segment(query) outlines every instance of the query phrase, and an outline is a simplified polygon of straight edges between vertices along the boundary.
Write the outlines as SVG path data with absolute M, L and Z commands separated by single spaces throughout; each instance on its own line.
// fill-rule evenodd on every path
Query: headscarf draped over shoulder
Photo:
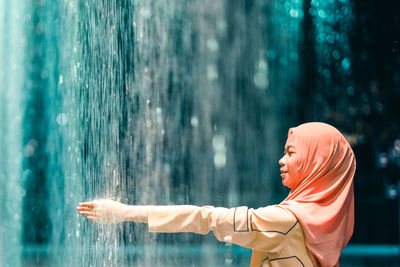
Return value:
M 298 174 L 296 184 L 287 197 L 280 205 L 284 206 L 294 213 L 301 225 L 305 234 L 306 244 L 313 257 L 314 265 L 325 267 L 339 266 L 339 259 L 341 251 L 347 244 L 352 236 L 354 224 L 354 203 L 353 182 L 356 166 L 355 156 L 349 144 L 343 136 L 336 128 L 324 123 L 312 122 L 289 129 L 288 136 L 293 135 L 296 151 Z

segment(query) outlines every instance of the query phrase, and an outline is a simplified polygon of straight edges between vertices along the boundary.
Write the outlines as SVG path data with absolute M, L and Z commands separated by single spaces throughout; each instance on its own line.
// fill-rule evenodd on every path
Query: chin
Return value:
M 291 189 L 291 187 L 287 180 L 288 179 L 283 178 L 282 180 L 282 184 L 290 189 Z
M 280 175 L 282 179 L 282 183 L 284 186 L 287 180 L 287 173 L 281 173 Z

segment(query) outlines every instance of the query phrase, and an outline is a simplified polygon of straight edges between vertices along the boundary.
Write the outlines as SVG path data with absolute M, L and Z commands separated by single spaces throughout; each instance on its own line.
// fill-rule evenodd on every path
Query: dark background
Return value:
M 398 243 L 398 203 L 396 199 L 390 199 L 388 195 L 388 187 L 397 183 L 400 178 L 399 171 L 399 147 L 394 142 L 400 139 L 400 32 L 400 1 L 366 1 L 351 1 L 353 8 L 353 15 L 349 41 L 351 52 L 351 70 L 346 79 L 341 79 L 343 76 L 334 59 L 331 59 L 332 65 L 326 67 L 332 72 L 332 78 L 328 81 L 317 69 L 315 54 L 315 25 L 312 17 L 305 11 L 304 28 L 304 55 L 304 82 L 299 89 L 299 121 L 324 121 L 333 124 L 347 134 L 357 158 L 357 169 L 355 177 L 355 210 L 356 214 L 355 229 L 351 242 L 356 243 Z

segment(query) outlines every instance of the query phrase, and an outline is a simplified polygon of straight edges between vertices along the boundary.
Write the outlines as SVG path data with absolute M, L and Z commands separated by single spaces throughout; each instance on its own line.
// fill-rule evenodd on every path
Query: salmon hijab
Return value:
M 310 252 L 315 265 L 325 267 L 339 266 L 339 259 L 341 251 L 348 243 L 353 233 L 354 221 L 354 205 L 353 178 L 356 167 L 355 156 L 350 146 L 344 137 L 336 128 L 324 123 L 312 122 L 289 129 L 288 137 L 292 139 L 296 150 L 297 170 L 297 176 L 288 196 L 280 205 L 285 206 L 297 217 L 304 231 L 307 246 Z

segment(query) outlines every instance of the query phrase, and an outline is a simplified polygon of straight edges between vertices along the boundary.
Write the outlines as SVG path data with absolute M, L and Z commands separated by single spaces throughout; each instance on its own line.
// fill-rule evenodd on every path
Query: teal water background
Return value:
M 0 246 L 0 266 L 247 266 L 250 250 L 217 243 L 211 235 L 205 237 L 188 234 L 166 235 L 148 234 L 145 226 L 136 224 L 100 225 L 85 221 L 75 210 L 79 202 L 99 198 L 113 198 L 129 204 L 188 204 L 232 207 L 242 205 L 257 207 L 280 202 L 288 192 L 281 186 L 277 161 L 282 153 L 288 127 L 297 124 L 310 109 L 303 110 L 312 103 L 302 102 L 305 62 L 312 57 L 322 78 L 318 86 L 342 86 L 349 91 L 346 81 L 351 73 L 350 31 L 353 17 L 352 2 L 345 0 L 304 2 L 299 0 L 257 1 L 174 0 L 164 1 L 69 0 L 55 1 L 46 0 L 20 1 L 0 0 Z M 362 252 L 366 247 L 351 247 L 344 255 L 344 266 L 368 266 L 372 261 Z M 304 53 L 304 45 L 308 40 L 303 31 L 311 15 L 314 19 L 314 55 Z M 398 251 L 395 245 L 374 249 L 376 257 L 386 258 L 390 265 Z M 314 113 L 324 113 L 322 109 L 315 108 Z M 354 260 L 360 255 L 368 260 Z M 377 251 L 389 251 L 383 255 Z

